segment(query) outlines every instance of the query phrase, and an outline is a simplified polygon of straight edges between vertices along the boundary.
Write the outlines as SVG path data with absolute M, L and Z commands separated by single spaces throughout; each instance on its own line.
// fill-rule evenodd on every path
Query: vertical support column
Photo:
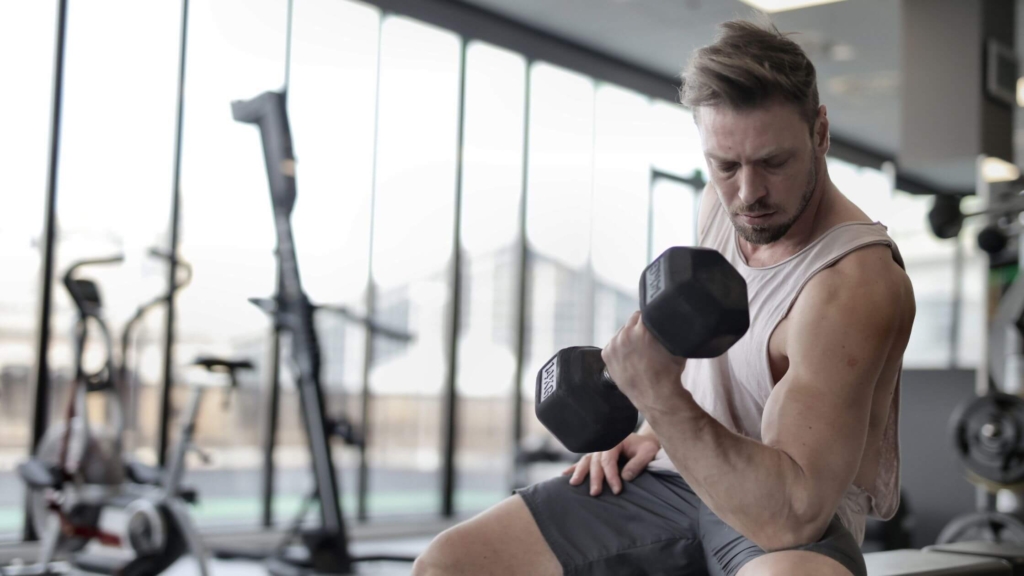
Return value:
M 182 0 L 182 9 L 177 96 L 175 150 L 172 189 L 171 237 L 168 251 L 170 255 L 163 366 L 163 379 L 161 385 L 161 407 L 157 456 L 160 467 L 167 463 L 171 393 L 173 385 L 173 373 L 176 311 L 175 307 L 178 249 L 180 222 L 180 191 L 183 125 L 183 107 L 186 65 L 189 0 Z
M 980 397 L 988 393 L 990 385 L 989 361 L 990 357 L 989 348 L 989 329 L 991 324 L 989 316 L 989 305 L 988 298 L 989 294 L 990 271 L 987 265 L 983 277 L 983 284 L 980 299 L 982 328 L 979 335 L 981 352 L 976 372 L 975 391 Z M 988 206 L 990 201 L 990 187 L 983 174 L 983 165 L 985 154 L 977 155 L 976 166 L 976 194 L 983 202 L 983 206 Z M 986 225 L 992 221 L 992 216 L 983 216 Z
M 262 509 L 261 523 L 264 528 L 269 528 L 273 526 L 274 468 L 274 454 L 279 416 L 280 390 L 281 329 L 278 323 L 272 319 L 272 325 L 269 331 L 270 342 L 268 354 L 270 360 L 264 397 L 265 416 L 262 452 L 263 460 L 261 489 Z M 280 274 L 278 272 L 277 293 L 280 294 Z
M 362 379 L 362 397 L 360 427 L 362 441 L 359 450 L 359 462 L 357 492 L 357 520 L 362 521 L 368 520 L 368 447 L 370 440 L 370 403 L 371 399 L 370 376 L 374 354 L 374 332 L 367 329 L 364 350 L 364 361 Z M 387 13 L 381 13 L 378 30 L 377 63 L 375 97 L 375 109 L 373 145 L 374 151 L 372 165 L 369 240 L 368 277 L 365 292 L 366 317 L 372 320 L 375 316 L 376 304 L 376 288 L 373 278 L 373 267 L 375 206 L 377 177 L 377 152 L 379 132 L 381 60 L 383 25 Z
M 458 338 L 461 326 L 462 286 L 462 258 L 461 233 L 462 193 L 465 127 L 467 61 L 468 41 L 463 37 L 461 44 L 461 62 L 459 88 L 459 108 L 457 128 L 455 198 L 451 277 L 451 314 L 449 319 L 447 371 L 444 394 L 442 482 L 442 516 L 449 519 L 454 513 L 455 468 L 454 464 L 456 448 L 458 408 L 457 380 L 458 362 Z
M 269 334 L 272 339 L 270 349 L 270 372 L 264 397 L 265 412 L 262 450 L 263 464 L 261 472 L 262 526 L 269 529 L 273 524 L 274 474 L 275 470 L 274 455 L 276 443 L 280 396 L 280 376 L 281 326 L 274 320 Z M 294 1 L 289 0 L 287 6 L 284 77 L 283 84 L 286 93 L 290 86 L 290 75 Z M 276 301 L 282 290 L 281 286 L 282 278 L 278 268 L 275 298 L 275 305 L 280 304 Z
M 51 106 L 50 144 L 42 246 L 43 250 L 40 277 L 42 289 L 38 308 L 35 371 L 33 380 L 35 384 L 32 428 L 30 450 L 34 453 L 48 425 L 49 397 L 49 346 L 53 288 L 53 275 L 55 254 L 57 183 L 59 160 L 67 17 L 67 0 L 60 0 L 57 9 Z M 23 532 L 25 541 L 37 539 L 28 514 L 28 499 L 26 498 Z
M 529 269 L 530 259 L 526 220 L 527 215 L 530 132 L 531 69 L 534 62 L 531 58 L 526 64 L 524 111 L 524 128 L 521 193 L 519 209 L 519 254 L 518 285 L 516 293 L 517 313 L 515 328 L 515 351 L 516 363 L 512 395 L 513 414 L 511 447 L 513 458 L 509 483 L 511 487 L 515 487 L 519 464 L 517 459 L 520 441 L 523 435 L 522 392 L 521 385 L 525 368 L 525 343 Z

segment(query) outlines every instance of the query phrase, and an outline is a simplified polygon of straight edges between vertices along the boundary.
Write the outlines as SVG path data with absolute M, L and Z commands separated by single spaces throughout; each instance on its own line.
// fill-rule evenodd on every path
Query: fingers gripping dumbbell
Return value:
M 749 314 L 746 284 L 739 272 L 718 252 L 710 249 L 674 247 L 666 251 L 646 268 L 640 279 L 640 304 L 642 321 L 647 330 L 673 355 L 686 358 L 710 358 L 720 356 L 745 334 L 749 326 Z M 560 351 L 539 371 L 536 382 L 535 409 L 538 419 L 571 451 L 581 453 L 604 451 L 618 445 L 636 426 L 638 412 L 610 378 L 601 357 L 601 349 L 594 347 L 571 347 Z

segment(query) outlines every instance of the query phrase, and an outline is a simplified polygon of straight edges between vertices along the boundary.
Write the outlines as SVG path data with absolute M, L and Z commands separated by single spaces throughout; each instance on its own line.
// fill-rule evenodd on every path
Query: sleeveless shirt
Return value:
M 681 382 L 705 411 L 733 432 L 760 441 L 763 410 L 775 384 L 770 368 L 768 348 L 770 337 L 778 325 L 788 314 L 804 286 L 819 272 L 831 266 L 851 252 L 870 245 L 887 245 L 900 266 L 905 267 L 896 245 L 880 223 L 850 222 L 835 226 L 798 253 L 775 265 L 759 268 L 749 266 L 739 249 L 735 229 L 716 195 L 704 198 L 714 203 L 703 231 L 699 231 L 699 245 L 717 250 L 738 270 L 747 282 L 750 311 L 750 327 L 747 333 L 723 355 L 713 359 L 688 359 Z M 900 474 L 898 432 L 900 384 L 898 376 L 882 438 L 878 475 L 871 486 L 862 487 L 850 484 L 835 513 L 860 544 L 863 540 L 867 513 L 887 520 L 894 515 L 899 503 Z M 652 470 L 677 471 L 663 448 L 647 468 Z

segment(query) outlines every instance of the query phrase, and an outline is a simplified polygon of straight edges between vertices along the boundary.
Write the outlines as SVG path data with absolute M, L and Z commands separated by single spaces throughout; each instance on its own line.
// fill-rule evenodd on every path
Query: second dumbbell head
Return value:
M 609 450 L 617 445 L 636 428 L 639 416 L 637 409 L 608 377 L 600 348 L 587 346 L 562 349 L 545 364 L 538 374 L 536 382 L 535 411 L 539 421 L 572 452 L 585 453 Z
M 667 250 L 646 268 L 640 279 L 640 299 L 642 319 L 648 331 L 673 355 L 686 358 L 712 358 L 721 355 L 740 339 L 747 331 L 750 324 L 746 282 L 740 274 L 719 252 L 710 249 L 674 247 Z

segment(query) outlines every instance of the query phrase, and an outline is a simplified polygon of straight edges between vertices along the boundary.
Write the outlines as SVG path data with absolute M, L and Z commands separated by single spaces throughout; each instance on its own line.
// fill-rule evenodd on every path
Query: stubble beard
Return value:
M 782 223 L 759 225 L 748 225 L 738 222 L 738 216 L 744 214 L 754 214 L 777 211 L 777 207 L 768 203 L 763 197 L 752 204 L 731 212 L 731 220 L 739 236 L 749 243 L 756 245 L 765 245 L 778 241 L 786 235 L 796 221 L 803 213 L 807 207 L 812 197 L 817 184 L 817 174 L 816 163 L 812 162 L 808 181 L 808 185 L 802 195 L 798 206 L 791 217 Z

